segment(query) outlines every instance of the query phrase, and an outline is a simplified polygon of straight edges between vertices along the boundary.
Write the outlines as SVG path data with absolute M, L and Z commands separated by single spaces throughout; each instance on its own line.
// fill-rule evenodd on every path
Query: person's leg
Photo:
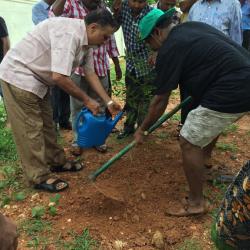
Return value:
M 203 190 L 203 186 L 204 164 L 204 158 L 203 149 L 190 143 L 186 139 L 181 136 L 180 137 L 180 144 L 182 152 L 183 163 L 183 167 L 188 183 L 190 191 L 189 196 L 189 202 L 191 206 L 192 206 L 194 211 L 201 212 L 203 212 L 204 208 L 204 202 L 202 190 Z
M 59 122 L 59 87 L 55 86 L 51 87 L 51 102 L 53 113 L 53 120 L 55 124 L 55 125 L 57 129 L 57 125 Z
M 140 79 L 140 81 L 138 87 L 139 87 L 137 91 L 138 91 L 138 108 L 137 113 L 138 111 L 137 121 L 137 125 L 140 126 L 144 119 L 148 111 L 149 106 L 150 102 L 151 101 L 153 96 L 153 92 L 155 88 L 154 84 L 153 86 L 154 80 L 154 72 L 151 72 L 150 74 Z
M 43 182 L 51 177 L 51 173 L 47 164 L 47 161 L 45 153 L 45 141 L 44 137 L 42 113 L 40 106 L 41 100 L 40 98 L 32 93 L 22 90 L 11 85 L 7 83 L 3 83 L 2 86 L 7 110 L 12 129 L 13 134 L 18 154 L 19 155 L 24 172 L 30 184 L 37 184 Z
M 219 136 L 217 136 L 214 140 L 205 147 L 204 148 L 203 150 L 204 154 L 204 163 L 208 168 L 212 167 L 211 162 L 212 152 L 219 138 Z
M 54 126 L 52 116 L 52 110 L 51 106 L 49 102 L 49 95 L 46 95 L 41 101 L 40 103 L 41 115 L 43 122 L 43 131 L 45 143 L 45 155 L 47 162 L 48 166 L 53 166 L 64 165 L 66 162 L 66 160 L 63 148 L 57 143 L 57 135 L 55 129 L 54 131 Z
M 60 128 L 65 129 L 71 130 L 72 128 L 69 120 L 70 116 L 70 97 L 68 93 L 67 93 L 63 90 L 59 88 L 59 102 L 58 106 L 59 110 L 59 124 Z
M 84 103 L 79 100 L 71 96 L 70 97 L 70 106 L 71 112 L 72 128 L 74 136 L 74 143 L 72 144 L 76 143 L 77 138 L 76 125 L 77 118 L 79 113 L 84 106 L 83 104 Z M 88 89 L 88 85 L 84 77 L 74 73 L 75 74 L 72 74 L 71 78 L 78 87 L 87 93 Z
M 179 216 L 184 216 L 202 213 L 206 211 L 203 195 L 203 178 L 205 166 L 205 155 L 204 150 L 207 146 L 207 152 L 212 149 L 212 147 L 216 139 L 223 130 L 226 127 L 244 115 L 244 113 L 232 114 L 223 113 L 207 109 L 200 106 L 189 113 L 180 133 L 180 145 L 182 150 L 183 162 L 183 166 L 190 190 L 189 192 L 188 207 L 180 210 L 181 211 L 170 211 L 169 214 Z
M 139 81 L 137 77 L 136 76 L 134 71 L 132 72 L 126 71 L 125 79 L 126 89 L 126 97 L 124 110 L 126 111 L 126 120 L 124 124 L 124 128 L 122 132 L 117 136 L 117 139 L 122 139 L 134 133 L 135 129 L 134 127 L 137 120 L 138 114 L 139 99 L 138 98 L 138 87 Z

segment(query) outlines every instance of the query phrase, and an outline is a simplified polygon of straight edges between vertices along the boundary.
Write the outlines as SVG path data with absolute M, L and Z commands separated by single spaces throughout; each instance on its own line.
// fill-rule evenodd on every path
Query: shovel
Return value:
M 109 168 L 110 166 L 124 155 L 136 145 L 136 141 L 134 139 L 132 142 L 125 147 L 119 152 L 115 155 L 98 169 L 90 174 L 88 178 L 94 183 L 97 177 Z M 164 122 L 170 118 L 182 108 L 191 102 L 192 98 L 189 96 L 182 102 L 169 112 L 162 115 L 159 119 L 155 124 L 151 126 L 147 132 L 150 134 L 151 133 L 156 129 L 161 126 Z M 109 190 L 104 190 L 95 185 L 96 188 L 107 197 L 119 201 L 124 201 L 124 199 L 114 190 L 110 190 L 113 192 L 109 192 Z

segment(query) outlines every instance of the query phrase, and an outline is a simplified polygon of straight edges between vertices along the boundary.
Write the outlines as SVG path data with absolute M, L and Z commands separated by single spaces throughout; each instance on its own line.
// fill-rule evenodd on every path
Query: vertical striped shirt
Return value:
M 106 76 L 109 69 L 109 57 L 117 57 L 119 54 L 118 50 L 114 36 L 112 36 L 106 43 L 93 50 L 94 69 L 95 69 L 96 74 L 100 77 Z M 63 13 L 61 16 L 66 17 L 73 18 L 84 19 L 85 17 L 89 12 L 89 11 L 83 4 L 81 0 L 66 0 Z M 79 74 L 83 74 L 82 68 L 78 68 L 75 73 Z M 53 11 L 53 5 L 51 9 L 49 16 L 54 16 Z

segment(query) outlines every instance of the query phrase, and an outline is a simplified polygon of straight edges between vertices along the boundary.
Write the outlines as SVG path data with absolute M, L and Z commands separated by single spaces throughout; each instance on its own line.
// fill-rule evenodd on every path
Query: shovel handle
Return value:
M 132 142 L 125 147 L 119 152 L 115 155 L 109 160 L 105 163 L 98 169 L 94 172 L 89 175 L 89 179 L 93 181 L 95 181 L 98 176 L 110 167 L 113 163 L 119 159 L 131 149 L 135 146 L 136 142 L 134 139 Z M 192 98 L 189 96 L 182 102 L 169 112 L 164 114 L 160 117 L 156 123 L 149 128 L 148 133 L 151 133 L 156 129 L 161 126 L 162 122 L 163 123 L 171 117 L 176 113 L 184 106 L 191 102 Z

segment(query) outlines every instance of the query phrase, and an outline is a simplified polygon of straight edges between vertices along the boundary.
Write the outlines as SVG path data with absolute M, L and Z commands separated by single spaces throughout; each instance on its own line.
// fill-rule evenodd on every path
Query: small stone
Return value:
M 140 221 L 140 217 L 138 215 L 134 215 L 132 218 L 132 222 L 134 222 L 135 223 Z
M 109 216 L 109 220 L 112 220 L 114 218 L 110 217 Z
M 67 222 L 70 223 L 71 221 L 71 219 L 68 219 Z
M 31 196 L 31 201 L 33 201 L 39 198 L 39 194 L 37 193 L 35 193 L 35 194 Z
M 13 205 L 12 207 L 13 209 L 17 209 L 19 207 L 17 205 Z
M 120 218 L 118 216 L 114 216 L 113 220 L 116 221 L 118 221 Z
M 54 202 L 50 202 L 49 205 L 49 207 L 53 207 L 57 204 Z
M 10 209 L 10 205 L 6 205 L 5 204 L 4 209 Z
M 18 218 L 25 218 L 25 214 L 21 213 L 23 214 L 18 215 Z
M 141 193 L 141 196 L 143 200 L 146 200 L 146 196 L 145 193 Z
M 158 249 L 164 249 L 164 244 L 165 246 L 164 241 L 164 239 L 162 233 L 158 231 L 157 230 L 153 236 L 152 241 L 153 242 L 151 242 L 153 246 L 154 246 Z
M 115 250 L 121 250 L 128 245 L 127 244 L 126 242 L 119 241 L 121 240 L 116 240 L 113 245 Z

